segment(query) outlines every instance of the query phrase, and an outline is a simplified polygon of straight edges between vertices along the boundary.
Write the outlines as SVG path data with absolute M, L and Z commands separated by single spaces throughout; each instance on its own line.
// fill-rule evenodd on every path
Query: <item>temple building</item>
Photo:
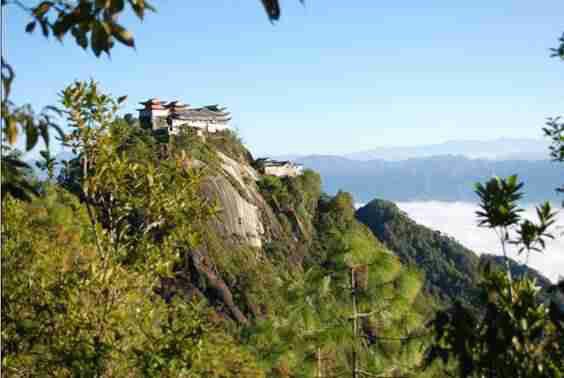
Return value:
M 213 105 L 195 108 L 177 101 L 165 102 L 154 98 L 140 103 L 144 107 L 139 110 L 139 119 L 142 126 L 150 128 L 154 131 L 164 131 L 174 135 L 179 133 L 182 128 L 194 128 L 200 136 L 204 133 L 213 133 L 224 130 L 229 129 L 230 113 L 225 111 L 226 108 Z
M 168 129 L 167 118 L 169 114 L 168 109 L 164 106 L 166 102 L 153 98 L 139 104 L 143 105 L 143 108 L 137 109 L 139 112 L 139 120 L 141 125 L 145 127 L 150 128 L 154 130 L 161 129 Z
M 256 160 L 256 165 L 261 173 L 267 175 L 271 175 L 281 177 L 295 177 L 301 175 L 303 172 L 303 166 L 299 164 L 294 163 L 290 161 L 281 161 L 273 160 L 269 158 L 261 158 Z

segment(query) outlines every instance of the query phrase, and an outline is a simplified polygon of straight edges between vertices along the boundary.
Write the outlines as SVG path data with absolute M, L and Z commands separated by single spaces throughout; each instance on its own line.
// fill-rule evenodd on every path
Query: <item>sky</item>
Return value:
M 433 1 L 332 1 L 310 0 L 303 6 L 296 0 L 283 0 L 282 19 L 271 25 L 258 1 L 210 0 L 206 1 L 154 1 L 159 12 L 147 15 L 142 23 L 130 15 L 121 20 L 136 36 L 136 50 L 118 46 L 109 58 L 96 59 L 90 51 L 82 51 L 69 37 L 62 43 L 23 32 L 29 18 L 13 5 L 8 8 L 6 45 L 8 60 L 17 70 L 12 99 L 19 103 L 30 102 L 37 108 L 58 102 L 57 93 L 74 80 L 96 79 L 110 94 L 130 96 L 122 112 L 135 112 L 138 102 L 154 97 L 166 100 L 179 99 L 192 105 L 223 104 L 233 113 L 233 124 L 255 156 L 290 154 L 338 154 L 369 149 L 374 147 L 430 144 L 459 139 L 483 140 L 504 137 L 540 138 L 545 117 L 561 114 L 563 109 L 564 63 L 548 57 L 563 29 L 564 2 L 560 0 L 478 0 L 471 2 Z
M 429 202 L 398 202 L 397 205 L 415 221 L 434 230 L 438 230 L 454 238 L 466 247 L 480 255 L 484 253 L 501 255 L 501 247 L 494 231 L 490 229 L 478 227 L 475 212 L 479 209 L 476 205 L 467 203 L 431 201 Z M 557 237 L 553 240 L 549 240 L 543 253 L 534 252 L 529 256 L 528 265 L 542 273 L 553 282 L 557 282 L 560 277 L 564 278 L 564 239 L 557 236 L 564 232 L 564 213 L 559 211 L 556 223 L 551 232 Z M 508 246 L 508 255 L 522 264 L 526 259 L 525 254 L 519 255 L 515 246 Z M 533 221 L 537 220 L 535 212 L 533 207 L 527 207 L 522 216 Z

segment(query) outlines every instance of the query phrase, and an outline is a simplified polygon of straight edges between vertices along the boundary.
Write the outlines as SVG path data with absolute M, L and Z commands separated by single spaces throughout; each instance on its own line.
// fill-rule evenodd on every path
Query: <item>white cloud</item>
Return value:
M 475 213 L 478 208 L 476 204 L 456 202 L 452 203 L 448 202 L 430 201 L 428 202 L 398 202 L 398 206 L 417 222 L 432 229 L 438 230 L 453 237 L 465 246 L 479 254 L 486 253 L 501 255 L 501 251 L 499 242 L 493 230 L 477 227 L 477 219 Z M 529 266 L 533 267 L 555 282 L 559 276 L 564 276 L 564 236 L 561 235 L 564 230 L 564 211 L 560 210 L 557 222 L 556 240 L 552 240 L 547 243 L 547 247 L 544 253 L 533 253 L 529 258 Z M 535 219 L 534 207 L 527 207 L 524 216 L 531 219 Z M 525 256 L 518 256 L 514 248 L 510 251 L 509 256 L 514 258 L 518 261 L 523 262 Z

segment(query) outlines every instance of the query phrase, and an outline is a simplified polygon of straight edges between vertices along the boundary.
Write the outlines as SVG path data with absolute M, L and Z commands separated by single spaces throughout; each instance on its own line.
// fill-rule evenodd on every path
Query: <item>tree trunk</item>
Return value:
M 204 275 L 209 285 L 215 290 L 234 317 L 240 324 L 248 324 L 248 320 L 234 302 L 232 294 L 229 288 L 221 278 L 217 277 L 217 275 L 202 263 L 203 257 L 200 251 L 195 250 L 189 253 L 194 266 L 199 273 Z
M 352 327 L 353 335 L 352 340 L 353 338 L 352 353 L 352 378 L 358 378 L 357 371 L 357 362 L 356 349 L 357 327 L 358 327 L 357 322 L 357 315 L 358 315 L 356 299 L 356 281 L 354 273 L 354 268 L 351 268 L 351 284 L 352 304 L 353 310 Z
M 322 368 L 322 360 L 321 349 L 322 348 L 318 347 L 317 354 L 317 376 L 318 378 L 322 378 L 323 377 Z

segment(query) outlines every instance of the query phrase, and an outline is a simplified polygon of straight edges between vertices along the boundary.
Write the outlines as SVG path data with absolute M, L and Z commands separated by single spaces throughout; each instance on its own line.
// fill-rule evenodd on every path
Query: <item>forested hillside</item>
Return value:
M 554 65 L 539 66 L 532 55 L 545 54 L 564 62 L 564 35 L 552 43 L 540 36 L 560 30 L 561 3 L 549 7 L 530 2 L 447 7 L 422 4 L 381 6 L 380 2 L 315 4 L 306 11 L 302 0 L 281 4 L 279 0 L 244 3 L 224 2 L 149 2 L 145 0 L 1 1 L 2 21 L 17 27 L 4 35 L 1 64 L 1 340 L 1 377 L 338 378 L 485 377 L 546 378 L 564 377 L 564 279 L 555 284 L 507 257 L 510 245 L 527 261 L 532 253 L 549 253 L 546 241 L 561 236 L 552 202 L 563 191 L 561 169 L 564 158 L 564 120 L 555 113 L 561 76 Z M 376 199 L 357 212 L 352 204 L 371 201 L 375 196 L 395 200 L 476 200 L 478 225 L 495 234 L 502 255 L 478 257 L 449 237 L 416 224 L 389 202 Z M 469 142 L 428 146 L 423 150 L 369 151 L 361 162 L 335 157 L 305 158 L 306 170 L 292 162 L 255 159 L 232 128 L 242 126 L 250 143 L 269 155 L 285 150 L 311 152 L 364 149 L 416 140 L 426 144 L 449 137 L 504 137 L 488 147 Z M 75 81 L 60 92 L 55 91 L 76 77 L 99 77 L 114 91 L 130 90 L 130 96 L 166 96 L 170 101 L 149 98 L 140 110 L 123 92 L 116 98 L 93 81 Z M 543 122 L 550 161 L 533 161 L 546 147 L 536 147 L 505 136 L 534 135 Z M 540 202 L 533 217 L 523 216 L 524 180 L 527 184 L 527 201 Z M 176 98 L 182 94 L 188 101 L 219 101 L 234 107 L 234 115 L 223 105 L 188 105 Z M 290 17 L 274 33 L 264 19 L 279 21 L 282 4 Z M 462 158 L 464 152 L 473 157 L 518 159 L 495 162 Z M 53 153 L 62 145 L 70 152 L 64 162 Z M 88 54 L 112 59 L 91 66 Z M 251 10 L 258 6 L 262 22 L 258 28 Z M 79 54 L 67 53 L 69 44 L 84 50 Z
M 440 377 L 464 368 L 464 362 L 435 357 L 443 352 L 444 319 L 469 319 L 485 309 L 498 310 L 485 302 L 484 287 L 504 277 L 503 269 L 482 277 L 478 258 L 454 240 L 412 222 L 391 202 L 376 200 L 355 212 L 353 196 L 340 190 L 334 197 L 323 193 L 319 175 L 309 169 L 294 177 L 267 175 L 254 168 L 257 162 L 232 130 L 200 135 L 188 129 L 178 134 L 158 133 L 140 126 L 134 118 L 121 119 L 115 115 L 121 101 L 100 93 L 96 83 L 75 82 L 61 93 L 70 129 L 64 140 L 77 157 L 64 163 L 57 178 L 54 172 L 57 161 L 45 153 L 39 167 L 47 172 L 47 180 L 37 180 L 31 170 L 20 164 L 2 199 L 2 363 L 4 376 L 32 376 L 39 371 L 54 376 L 273 377 L 328 377 L 353 375 Z M 549 313 L 534 298 L 535 288 L 526 280 L 517 280 L 515 290 L 545 311 L 540 325 L 547 334 L 547 362 L 559 351 L 559 302 L 550 302 L 552 286 L 547 288 L 542 300 L 551 305 Z M 541 211 L 540 237 L 552 216 L 549 207 Z M 441 312 L 450 305 L 462 314 L 452 317 Z M 10 158 L 17 158 L 17 152 L 10 150 Z M 561 367 L 552 364 L 551 373 Z
M 475 301 L 474 294 L 480 276 L 479 271 L 479 257 L 452 238 L 418 224 L 412 220 L 393 203 L 385 200 L 373 200 L 363 207 L 359 208 L 356 213 L 357 219 L 369 227 L 376 237 L 383 241 L 386 246 L 397 253 L 403 263 L 417 266 L 425 273 L 425 287 L 428 292 L 447 303 L 458 299 L 469 305 Z
M 254 159 L 230 130 L 203 137 L 188 132 L 173 136 L 157 136 L 134 121 L 114 117 L 115 100 L 99 93 L 95 83 L 75 83 L 62 93 L 71 129 L 64 142 L 74 149 L 78 157 L 65 163 L 58 178 L 36 181 L 24 170 L 19 172 L 32 183 L 24 196 L 6 194 L 3 200 L 2 250 L 2 363 L 5 376 L 29 376 L 39 371 L 56 376 L 306 377 L 343 375 L 355 369 L 382 375 L 419 373 L 427 341 L 423 326 L 432 316 L 433 300 L 421 291 L 421 274 L 413 267 L 406 266 L 355 218 L 352 196 L 341 192 L 332 197 L 322 194 L 319 175 L 309 170 L 294 178 L 261 175 L 253 167 Z
M 489 261 L 494 268 L 504 270 L 505 264 L 503 256 L 485 255 L 478 256 L 472 251 L 466 248 L 453 238 L 438 231 L 433 230 L 417 223 L 411 219 L 392 202 L 384 200 L 375 199 L 356 211 L 356 218 L 371 229 L 374 235 L 398 255 L 404 264 L 417 266 L 424 274 L 425 290 L 444 305 L 452 304 L 456 300 L 473 307 L 477 301 L 478 285 L 482 277 L 481 272 Z M 526 274 L 531 278 L 535 278 L 538 285 L 544 288 L 550 287 L 550 281 L 540 273 L 515 261 L 510 259 L 510 267 L 514 277 L 522 277 Z

